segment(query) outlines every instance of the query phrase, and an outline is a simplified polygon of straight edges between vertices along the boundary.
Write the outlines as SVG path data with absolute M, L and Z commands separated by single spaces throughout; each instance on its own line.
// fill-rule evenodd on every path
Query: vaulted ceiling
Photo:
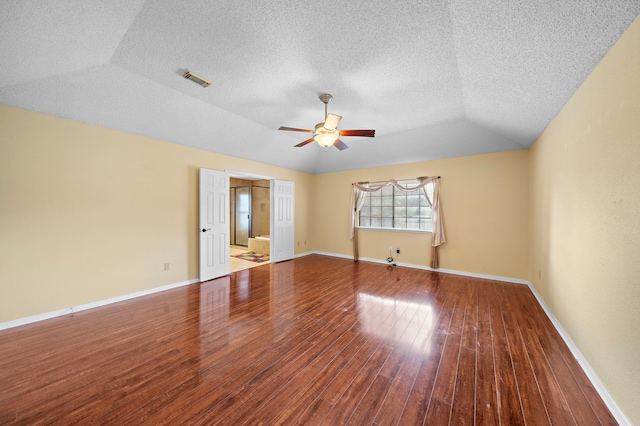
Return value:
M 310 173 L 317 173 L 528 148 L 536 139 L 640 12 L 638 0 L 482 0 L 318 1 L 252 0 L 217 1 L 205 0 L 71 0 L 52 2 L 33 0 L 7 0 L 0 3 L 0 103 Z M 343 116 L 340 129 L 376 129 L 376 138 L 342 137 L 349 150 L 325 149 L 314 143 L 298 149 L 293 147 L 310 134 L 277 131 L 280 126 L 312 128 L 325 117 L 320 93 L 333 94 L 328 111 Z M 181 77 L 186 68 L 214 82 L 206 89 Z

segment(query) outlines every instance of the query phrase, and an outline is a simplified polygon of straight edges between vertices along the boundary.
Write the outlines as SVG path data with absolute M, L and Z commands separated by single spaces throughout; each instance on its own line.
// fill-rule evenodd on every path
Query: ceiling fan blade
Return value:
M 305 129 L 295 128 L 282 126 L 277 130 L 291 131 L 304 132 L 313 133 L 314 131 L 315 130 Z
M 338 149 L 342 151 L 343 150 L 348 148 L 348 147 L 342 140 L 338 139 L 334 142 L 334 146 Z
M 312 137 L 294 146 L 297 147 L 301 147 L 306 145 L 314 141 L 314 137 Z
M 328 113 L 330 114 L 327 114 L 327 117 L 324 124 L 324 128 L 328 130 L 332 130 L 336 129 L 337 126 L 342 117 L 338 115 L 332 114 Z
M 339 130 L 340 137 L 341 136 L 352 136 L 371 137 L 375 137 L 375 130 Z

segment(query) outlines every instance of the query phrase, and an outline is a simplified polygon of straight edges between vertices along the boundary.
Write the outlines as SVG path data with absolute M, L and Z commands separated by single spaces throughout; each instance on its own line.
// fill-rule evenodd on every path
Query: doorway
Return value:
M 294 182 L 277 180 L 271 177 L 247 174 L 243 172 L 218 171 L 201 168 L 199 172 L 199 217 L 200 225 L 198 230 L 200 247 L 200 280 L 205 281 L 237 271 L 268 263 L 286 261 L 294 258 Z M 231 235 L 235 228 L 233 221 L 235 214 L 232 210 L 232 194 L 230 181 L 232 177 L 249 181 L 244 186 L 254 187 L 249 196 L 262 202 L 251 202 L 249 215 L 254 217 L 254 221 L 249 221 L 248 240 L 247 246 L 231 246 Z M 232 264 L 237 257 L 230 250 L 235 247 L 244 255 L 252 249 L 252 243 L 262 246 L 270 254 L 253 257 L 247 260 L 240 259 L 242 264 L 234 267 Z
M 232 175 L 230 179 L 230 193 L 229 197 L 230 215 L 230 264 L 232 272 L 270 263 L 270 223 L 271 219 L 270 190 L 271 183 L 270 179 L 259 179 L 255 177 Z

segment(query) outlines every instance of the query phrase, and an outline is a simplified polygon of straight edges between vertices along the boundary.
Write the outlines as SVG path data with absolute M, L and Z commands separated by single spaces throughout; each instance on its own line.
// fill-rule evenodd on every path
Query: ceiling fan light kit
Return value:
M 315 136 L 314 135 L 314 140 L 321 146 L 325 148 L 329 148 L 328 147 L 333 145 L 338 138 L 338 135 L 337 135 L 333 133 L 322 133 Z
M 324 115 L 325 121 L 317 124 L 313 130 L 296 128 L 281 126 L 279 130 L 304 132 L 313 133 L 312 137 L 294 146 L 297 147 L 302 147 L 315 140 L 322 147 L 326 149 L 330 146 L 334 146 L 341 151 L 349 147 L 344 142 L 339 139 L 340 136 L 350 136 L 375 137 L 375 130 L 338 130 L 337 126 L 343 116 L 328 113 L 327 108 L 328 103 L 333 99 L 332 94 L 320 94 L 319 99 L 325 104 L 325 113 Z

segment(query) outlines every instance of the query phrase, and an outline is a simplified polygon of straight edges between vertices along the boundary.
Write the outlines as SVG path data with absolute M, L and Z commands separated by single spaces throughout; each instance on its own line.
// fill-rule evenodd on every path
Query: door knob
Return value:
M 210 229 L 205 229 L 203 228 L 201 232 L 204 232 L 212 230 L 209 228 Z

